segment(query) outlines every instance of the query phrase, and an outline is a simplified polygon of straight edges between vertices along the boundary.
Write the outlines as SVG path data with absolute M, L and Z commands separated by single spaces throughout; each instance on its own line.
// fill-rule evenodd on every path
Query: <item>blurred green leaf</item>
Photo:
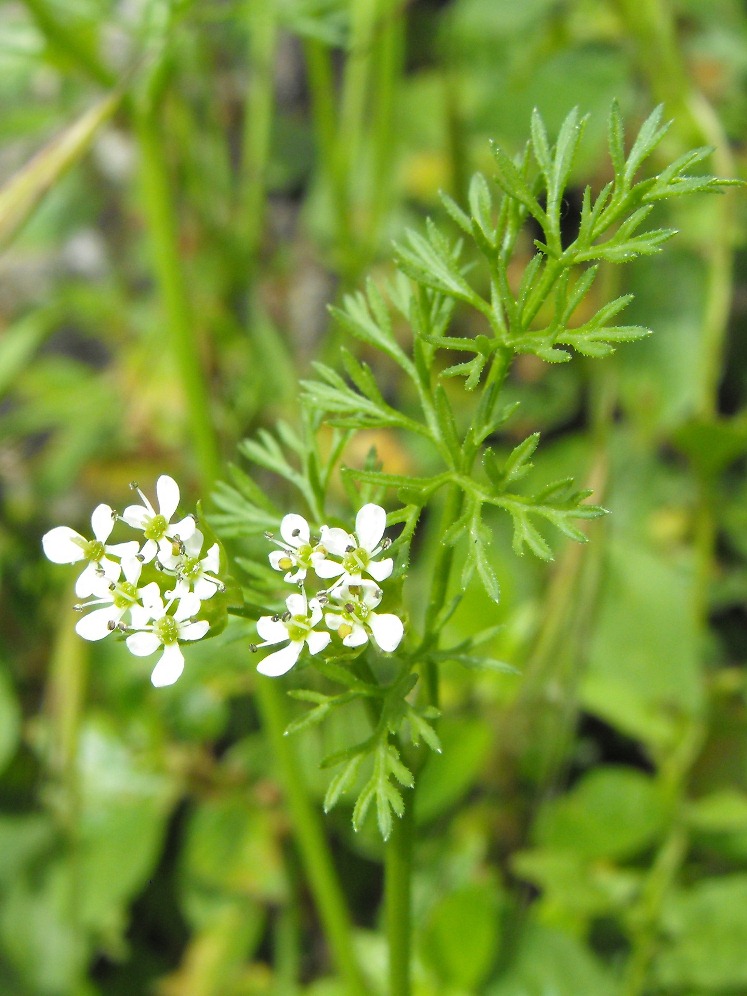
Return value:
M 444 984 L 455 986 L 469 992 L 476 992 L 482 984 L 498 954 L 500 941 L 500 894 L 494 882 L 466 884 L 443 897 L 431 912 L 424 930 L 423 945 L 425 955 L 434 967 Z
M 75 122 L 53 140 L 0 189 L 0 251 L 7 246 L 46 193 L 66 171 L 86 153 L 98 130 L 115 112 L 121 100 L 121 94 L 116 93 L 101 100 L 87 111 Z

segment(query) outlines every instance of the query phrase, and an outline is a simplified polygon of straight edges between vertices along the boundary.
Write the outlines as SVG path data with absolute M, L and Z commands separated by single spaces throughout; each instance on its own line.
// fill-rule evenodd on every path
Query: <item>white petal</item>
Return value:
M 184 670 L 184 658 L 179 645 L 175 643 L 164 647 L 164 652 L 155 667 L 151 675 L 151 682 L 156 687 L 162 687 L 174 684 Z
M 104 544 L 111 534 L 114 526 L 115 519 L 113 511 L 111 507 L 105 504 L 99 504 L 94 510 L 91 517 L 91 521 L 94 537 Z
M 322 546 L 331 553 L 336 556 L 342 556 L 345 554 L 347 547 L 351 545 L 355 546 L 355 540 L 343 529 L 336 527 L 331 528 L 324 526 L 321 531 L 320 544 Z
M 220 552 L 218 543 L 214 543 L 208 551 L 202 562 L 203 566 L 203 570 L 213 573 L 218 573 L 220 566 Z
M 179 627 L 179 639 L 193 641 L 201 639 L 207 632 L 209 628 L 209 624 L 207 620 L 200 620 L 184 624 Z
M 179 536 L 180 540 L 185 541 L 191 538 L 196 530 L 196 522 L 192 515 L 188 515 L 183 518 L 169 527 L 169 534 L 175 536 Z
M 361 598 L 364 604 L 370 609 L 375 608 L 381 601 L 382 597 L 382 593 L 377 584 L 371 581 L 363 580 L 360 584 L 361 590 Z
M 194 532 L 186 538 L 179 533 L 180 537 L 184 542 L 185 554 L 190 557 L 196 557 L 201 553 L 204 537 L 202 533 L 199 529 L 195 528 Z M 214 544 L 207 556 L 209 557 L 214 547 L 217 551 L 217 544 Z
M 322 610 L 318 599 L 313 598 L 308 601 L 309 619 L 310 624 L 313 628 L 322 619 Z
M 275 550 L 269 553 L 269 560 L 272 567 L 276 570 L 282 570 L 285 568 L 280 566 L 281 559 L 288 559 L 288 553 L 284 550 Z
M 377 581 L 381 582 L 391 575 L 393 568 L 393 558 L 386 558 L 385 560 L 379 561 L 370 561 L 366 569 L 369 574 Z
M 206 577 L 200 577 L 195 581 L 194 588 L 194 592 L 200 600 L 206 600 L 212 597 L 218 590 L 215 582 Z
M 330 632 L 311 632 L 306 636 L 306 641 L 309 651 L 312 655 L 316 655 L 328 645 L 331 639 Z
M 331 630 L 336 630 L 346 622 L 346 621 L 342 615 L 331 612 L 326 614 L 325 615 L 325 623 Z
M 154 632 L 147 631 L 133 633 L 127 637 L 126 642 L 128 648 L 133 655 L 138 656 L 148 656 L 156 651 L 161 646 L 161 642 Z
M 294 665 L 298 659 L 303 645 L 302 642 L 291 642 L 285 647 L 268 655 L 257 666 L 257 671 L 262 674 L 273 677 L 282 675 L 288 672 Z
M 137 529 L 143 529 L 148 521 L 152 518 L 154 513 L 141 505 L 132 505 L 126 507 L 122 515 L 122 519 L 129 525 Z
M 134 554 L 123 557 L 121 567 L 126 580 L 135 586 L 139 580 L 143 566 L 140 560 Z M 135 544 L 135 553 L 137 549 L 137 544 Z
M 356 533 L 360 546 L 369 551 L 373 551 L 383 536 L 386 525 L 386 511 L 380 506 L 369 502 L 361 508 L 356 517 Z
M 263 616 L 258 619 L 256 626 L 258 634 L 266 643 L 271 644 L 279 643 L 289 638 L 286 626 L 280 620 L 276 620 L 271 616 Z
M 286 604 L 288 610 L 292 616 L 306 616 L 308 612 L 306 598 L 299 593 L 294 593 L 287 597 Z
M 107 588 L 111 581 L 105 577 L 99 574 L 94 563 L 88 563 L 85 568 L 76 581 L 75 589 L 75 593 L 78 598 L 87 598 L 91 595 L 96 594 L 102 594 L 101 589 L 100 581 L 103 581 Z
M 46 556 L 50 561 L 60 564 L 68 564 L 77 562 L 84 559 L 84 548 L 88 542 L 78 533 L 66 526 L 58 526 L 47 532 L 42 538 L 43 549 Z
M 150 563 L 155 557 L 158 552 L 158 545 L 156 541 L 149 538 L 143 545 L 138 555 L 141 559 L 141 563 Z
M 75 629 L 79 636 L 89 641 L 97 641 L 105 638 L 111 631 L 109 624 L 112 619 L 117 620 L 119 612 L 111 606 L 97 609 L 82 617 L 77 623 Z
M 145 607 L 154 611 L 157 616 L 164 615 L 164 604 L 161 597 L 160 589 L 157 582 L 153 581 L 143 587 L 139 592 L 140 599 Z
M 130 608 L 130 616 L 133 628 L 138 630 L 145 629 L 154 617 L 152 611 L 138 604 L 134 603 Z
M 306 520 L 301 516 L 294 513 L 290 513 L 283 517 L 280 526 L 280 530 L 283 540 L 289 545 L 296 548 L 303 544 L 308 543 L 310 538 L 310 529 Z
M 387 613 L 382 614 L 370 613 L 369 622 L 374 638 L 380 649 L 386 652 L 393 652 L 401 642 L 404 632 L 404 627 L 402 622 L 396 615 Z
M 342 565 L 334 561 L 326 559 L 313 562 L 314 569 L 318 577 L 326 579 L 337 577 L 344 573 L 344 569 Z
M 159 505 L 159 511 L 169 522 L 179 503 L 180 495 L 178 484 L 174 479 L 167 475 L 161 475 L 156 482 L 156 493 Z
M 364 627 L 357 623 L 352 623 L 352 632 L 343 639 L 343 644 L 349 647 L 356 647 L 361 646 L 368 642 L 368 635 Z
M 179 603 L 174 613 L 174 618 L 178 621 L 186 620 L 198 613 L 200 609 L 200 598 L 194 593 L 189 593 L 180 599 Z

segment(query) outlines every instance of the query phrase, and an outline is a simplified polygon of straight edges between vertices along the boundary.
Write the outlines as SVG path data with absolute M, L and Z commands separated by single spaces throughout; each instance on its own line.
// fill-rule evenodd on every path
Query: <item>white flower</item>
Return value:
M 173 684 L 180 676 L 184 667 L 184 658 L 179 645 L 180 640 L 194 641 L 203 637 L 209 628 L 209 623 L 205 620 L 194 621 L 190 619 L 200 610 L 200 600 L 196 594 L 190 593 L 180 599 L 172 615 L 169 611 L 175 599 L 164 605 L 156 581 L 141 590 L 143 605 L 132 610 L 133 625 L 137 631 L 126 638 L 128 649 L 136 656 L 148 656 L 163 646 L 163 652 L 152 673 L 151 680 L 154 686 L 159 687 Z
M 68 526 L 58 526 L 47 532 L 42 538 L 43 550 L 48 559 L 57 564 L 70 564 L 85 561 L 87 565 L 76 582 L 75 590 L 78 597 L 85 598 L 95 593 L 97 580 L 103 577 L 112 582 L 119 580 L 122 568 L 119 562 L 111 557 L 130 559 L 137 553 L 138 543 L 134 541 L 112 545 L 106 545 L 117 517 L 113 509 L 105 504 L 99 504 L 92 513 L 91 522 L 94 539 L 88 540 Z
M 177 554 L 171 551 L 158 560 L 157 564 L 177 578 L 177 582 L 173 590 L 165 592 L 166 598 L 175 598 L 182 597 L 192 591 L 202 600 L 210 599 L 216 592 L 225 589 L 224 583 L 216 576 L 219 569 L 220 556 L 218 543 L 214 543 L 204 557 L 200 557 L 204 537 L 200 530 L 196 529 L 192 536 L 179 545 Z
M 334 589 L 334 598 L 340 604 L 331 606 L 332 611 L 325 612 L 325 622 L 331 629 L 336 630 L 344 645 L 350 647 L 358 647 L 367 643 L 370 633 L 381 650 L 392 653 L 401 642 L 404 632 L 404 626 L 399 617 L 390 613 L 378 613 L 373 611 L 381 602 L 382 592 L 374 582 L 365 580 L 353 585 L 345 583 Z
M 75 628 L 79 636 L 90 641 L 101 640 L 118 627 L 127 611 L 138 610 L 141 593 L 136 587 L 140 572 L 141 563 L 133 558 L 125 563 L 126 579 L 112 582 L 105 577 L 95 577 L 93 583 L 94 590 L 90 593 L 98 597 L 75 607 L 81 611 L 96 606 L 93 610 L 78 621 Z
M 275 570 L 285 571 L 284 581 L 294 583 L 304 580 L 309 569 L 319 560 L 323 558 L 324 552 L 319 545 L 311 543 L 310 528 L 306 520 L 298 514 L 291 513 L 284 516 L 279 527 L 283 542 L 276 540 L 268 533 L 268 537 L 281 548 L 268 554 L 271 565 Z
M 256 668 L 260 673 L 270 676 L 279 676 L 284 674 L 294 666 L 306 643 L 312 656 L 317 654 L 327 646 L 331 638 L 329 633 L 315 631 L 315 627 L 322 618 L 322 611 L 318 599 L 312 598 L 307 602 L 304 594 L 292 594 L 286 600 L 287 611 L 281 616 L 262 616 L 257 623 L 257 631 L 265 642 L 251 646 L 253 650 L 287 641 L 287 645 L 265 657 Z
M 196 527 L 193 516 L 187 516 L 172 525 L 170 521 L 176 510 L 180 499 L 180 493 L 178 485 L 174 479 L 166 475 L 161 475 L 156 482 L 156 490 L 159 506 L 158 513 L 137 485 L 131 483 L 131 488 L 137 492 L 143 505 L 132 505 L 127 507 L 122 515 L 123 520 L 133 527 L 144 531 L 145 541 L 139 555 L 146 563 L 154 559 L 158 552 L 162 558 L 166 558 L 175 550 L 180 551 L 182 543 L 192 536 Z
M 341 558 L 339 562 L 325 557 L 314 562 L 314 569 L 320 578 L 338 578 L 331 590 L 342 584 L 360 584 L 364 572 L 380 583 L 391 575 L 394 561 L 390 558 L 378 561 L 374 559 L 391 544 L 386 540 L 382 540 L 386 524 L 386 511 L 380 506 L 370 503 L 363 506 L 357 514 L 355 534 L 350 534 L 339 528 L 322 527 L 320 544 L 323 549 L 334 557 Z

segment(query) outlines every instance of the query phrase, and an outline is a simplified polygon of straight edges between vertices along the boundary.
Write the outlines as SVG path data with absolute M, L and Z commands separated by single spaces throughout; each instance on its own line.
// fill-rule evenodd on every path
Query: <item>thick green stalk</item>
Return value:
M 207 489 L 218 476 L 220 465 L 218 447 L 210 414 L 209 395 L 200 359 L 200 345 L 193 317 L 179 250 L 179 230 L 172 197 L 172 182 L 168 172 L 161 126 L 151 108 L 135 112 L 135 124 L 140 146 L 143 199 L 153 251 L 153 261 L 169 328 L 169 346 L 175 361 L 185 400 L 190 437 L 194 448 L 203 488 Z
M 385 906 L 389 961 L 389 983 L 388 996 L 410 996 L 411 990 L 410 977 L 411 955 L 411 894 L 413 831 L 413 798 L 409 795 L 403 817 L 395 822 L 392 833 L 386 845 L 385 864 Z
M 263 722 L 278 769 L 292 821 L 296 841 L 333 958 L 350 996 L 367 993 L 367 989 L 354 952 L 350 919 L 318 813 L 306 794 L 300 763 L 292 741 L 284 734 L 286 723 L 283 694 L 280 688 L 270 679 L 259 676 L 256 685 L 256 694 Z

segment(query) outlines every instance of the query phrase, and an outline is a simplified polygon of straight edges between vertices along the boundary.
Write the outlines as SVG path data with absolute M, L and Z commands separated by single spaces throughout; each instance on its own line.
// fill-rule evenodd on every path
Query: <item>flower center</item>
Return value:
M 84 551 L 86 560 L 90 562 L 98 563 L 105 556 L 105 547 L 103 543 L 97 540 L 91 540 L 86 543 Z
M 113 602 L 114 606 L 120 609 L 126 608 L 138 600 L 138 594 L 135 585 L 129 582 L 124 581 L 117 585 L 113 597 Z
M 311 627 L 309 623 L 308 617 L 300 616 L 294 616 L 286 625 L 287 630 L 290 640 L 294 642 L 299 642 L 303 641 L 310 631 Z
M 144 534 L 147 539 L 158 540 L 164 536 L 168 527 L 168 522 L 163 515 L 157 514 L 148 521 L 144 530 Z
M 201 562 L 198 558 L 186 557 L 179 569 L 182 576 L 189 580 L 195 580 L 200 576 L 201 570 Z
M 154 631 L 164 646 L 176 643 L 178 639 L 178 624 L 175 618 L 169 615 L 165 615 L 154 624 Z
M 370 555 L 368 551 L 360 547 L 346 553 L 343 562 L 343 567 L 346 573 L 352 575 L 357 575 L 366 569 L 370 560 Z

